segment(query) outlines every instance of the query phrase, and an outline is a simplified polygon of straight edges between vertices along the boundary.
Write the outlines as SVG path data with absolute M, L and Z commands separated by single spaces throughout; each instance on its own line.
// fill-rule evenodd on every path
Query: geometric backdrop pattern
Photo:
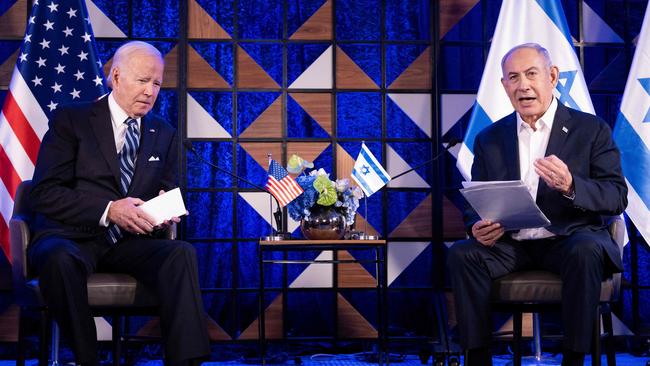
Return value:
M 449 141 L 463 137 L 479 84 L 501 1 L 469 0 L 186 0 L 85 0 L 105 73 L 109 69 L 117 47 L 130 39 L 148 40 L 162 51 L 166 63 L 163 87 L 153 111 L 177 126 L 183 141 L 190 141 L 203 158 L 260 186 L 266 182 L 267 154 L 283 164 L 294 152 L 340 179 L 349 176 L 363 141 L 392 176 L 435 157 Z M 436 161 L 401 177 L 361 204 L 356 226 L 388 239 L 388 275 L 391 336 L 431 336 L 435 331 L 431 292 L 445 285 L 444 257 L 447 243 L 464 236 L 460 212 L 462 202 L 457 191 L 461 177 L 455 168 L 456 146 Z M 207 166 L 179 145 L 180 184 L 190 213 L 181 227 L 181 236 L 196 247 L 211 339 L 218 340 L 257 338 L 258 238 L 273 230 L 268 195 Z M 373 268 L 360 265 L 341 266 L 335 277 L 328 265 L 289 266 L 286 271 L 269 267 L 265 273 L 267 337 L 279 337 L 286 334 L 345 338 L 372 337 L 377 333 L 376 305 L 368 294 L 376 273 Z M 630 13 L 624 13 L 617 0 L 582 1 L 562 1 L 597 114 L 613 124 L 628 70 L 630 50 L 640 27 L 645 1 L 626 1 Z M 0 104 L 4 98 L 32 4 L 27 0 L 0 1 Z M 626 323 L 650 325 L 650 279 L 641 277 L 639 293 L 625 292 Z M 628 246 L 625 261 L 650 261 L 647 246 L 641 245 L 632 257 Z M 135 322 L 141 335 L 156 332 L 156 319 Z M 297 259 L 331 258 L 331 251 L 296 253 Z M 296 237 L 301 237 L 298 223 L 287 217 L 287 229 Z M 356 251 L 338 254 L 361 259 L 370 254 Z M 284 299 L 280 292 L 284 282 L 291 288 Z

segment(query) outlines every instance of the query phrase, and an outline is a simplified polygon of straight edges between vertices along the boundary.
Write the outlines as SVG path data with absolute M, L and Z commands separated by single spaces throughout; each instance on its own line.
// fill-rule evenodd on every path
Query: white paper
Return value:
M 158 225 L 174 217 L 179 217 L 188 214 L 179 188 L 175 188 L 147 201 L 139 207 L 154 219 L 153 225 Z
M 463 182 L 463 186 L 468 187 L 459 190 L 482 219 L 500 223 L 506 231 L 544 227 L 550 225 L 550 222 L 536 204 L 523 181 L 495 181 L 493 182 Z

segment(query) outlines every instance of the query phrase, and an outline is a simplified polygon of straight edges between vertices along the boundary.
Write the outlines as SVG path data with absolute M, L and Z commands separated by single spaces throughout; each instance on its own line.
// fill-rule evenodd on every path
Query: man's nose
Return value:
M 145 95 L 150 96 L 153 94 L 153 85 L 149 83 L 145 85 L 144 93 Z

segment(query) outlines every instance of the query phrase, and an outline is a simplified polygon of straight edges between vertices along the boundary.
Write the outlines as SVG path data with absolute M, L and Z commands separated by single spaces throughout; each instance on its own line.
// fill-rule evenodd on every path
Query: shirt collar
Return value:
M 554 96 L 549 107 L 543 115 L 536 121 L 535 125 L 538 130 L 546 126 L 551 131 L 553 124 L 558 105 L 557 99 Z M 523 120 L 519 113 L 516 113 L 517 120 L 518 124 L 518 131 L 521 131 L 527 128 L 530 129 L 530 125 Z
M 128 114 L 121 108 L 115 99 L 111 91 L 108 97 L 108 101 L 109 109 L 111 116 L 111 120 L 114 128 L 117 128 L 129 118 Z M 137 124 L 139 128 L 141 122 L 141 118 L 136 118 Z

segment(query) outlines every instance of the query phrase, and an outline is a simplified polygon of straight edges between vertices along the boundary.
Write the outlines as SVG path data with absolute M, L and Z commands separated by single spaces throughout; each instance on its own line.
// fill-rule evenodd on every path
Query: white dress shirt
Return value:
M 557 100 L 554 97 L 547 111 L 535 122 L 535 131 L 529 124 L 524 121 L 518 113 L 516 114 L 517 120 L 517 131 L 520 173 L 521 179 L 525 184 L 534 201 L 536 199 L 540 177 L 535 171 L 534 165 L 534 161 L 545 156 L 558 104 Z M 540 228 L 523 229 L 518 232 L 511 235 L 512 238 L 519 241 L 524 240 L 548 238 L 555 235 L 543 227 Z
M 125 141 L 125 137 L 128 125 L 124 123 L 129 117 L 127 113 L 123 110 L 115 100 L 112 91 L 108 96 L 108 103 L 111 121 L 116 149 L 116 154 L 120 154 Z M 108 204 L 99 222 L 100 226 L 108 227 L 109 223 L 107 218 L 109 208 L 113 201 L 108 203 Z M 141 118 L 136 118 L 138 129 L 140 131 L 141 122 Z

